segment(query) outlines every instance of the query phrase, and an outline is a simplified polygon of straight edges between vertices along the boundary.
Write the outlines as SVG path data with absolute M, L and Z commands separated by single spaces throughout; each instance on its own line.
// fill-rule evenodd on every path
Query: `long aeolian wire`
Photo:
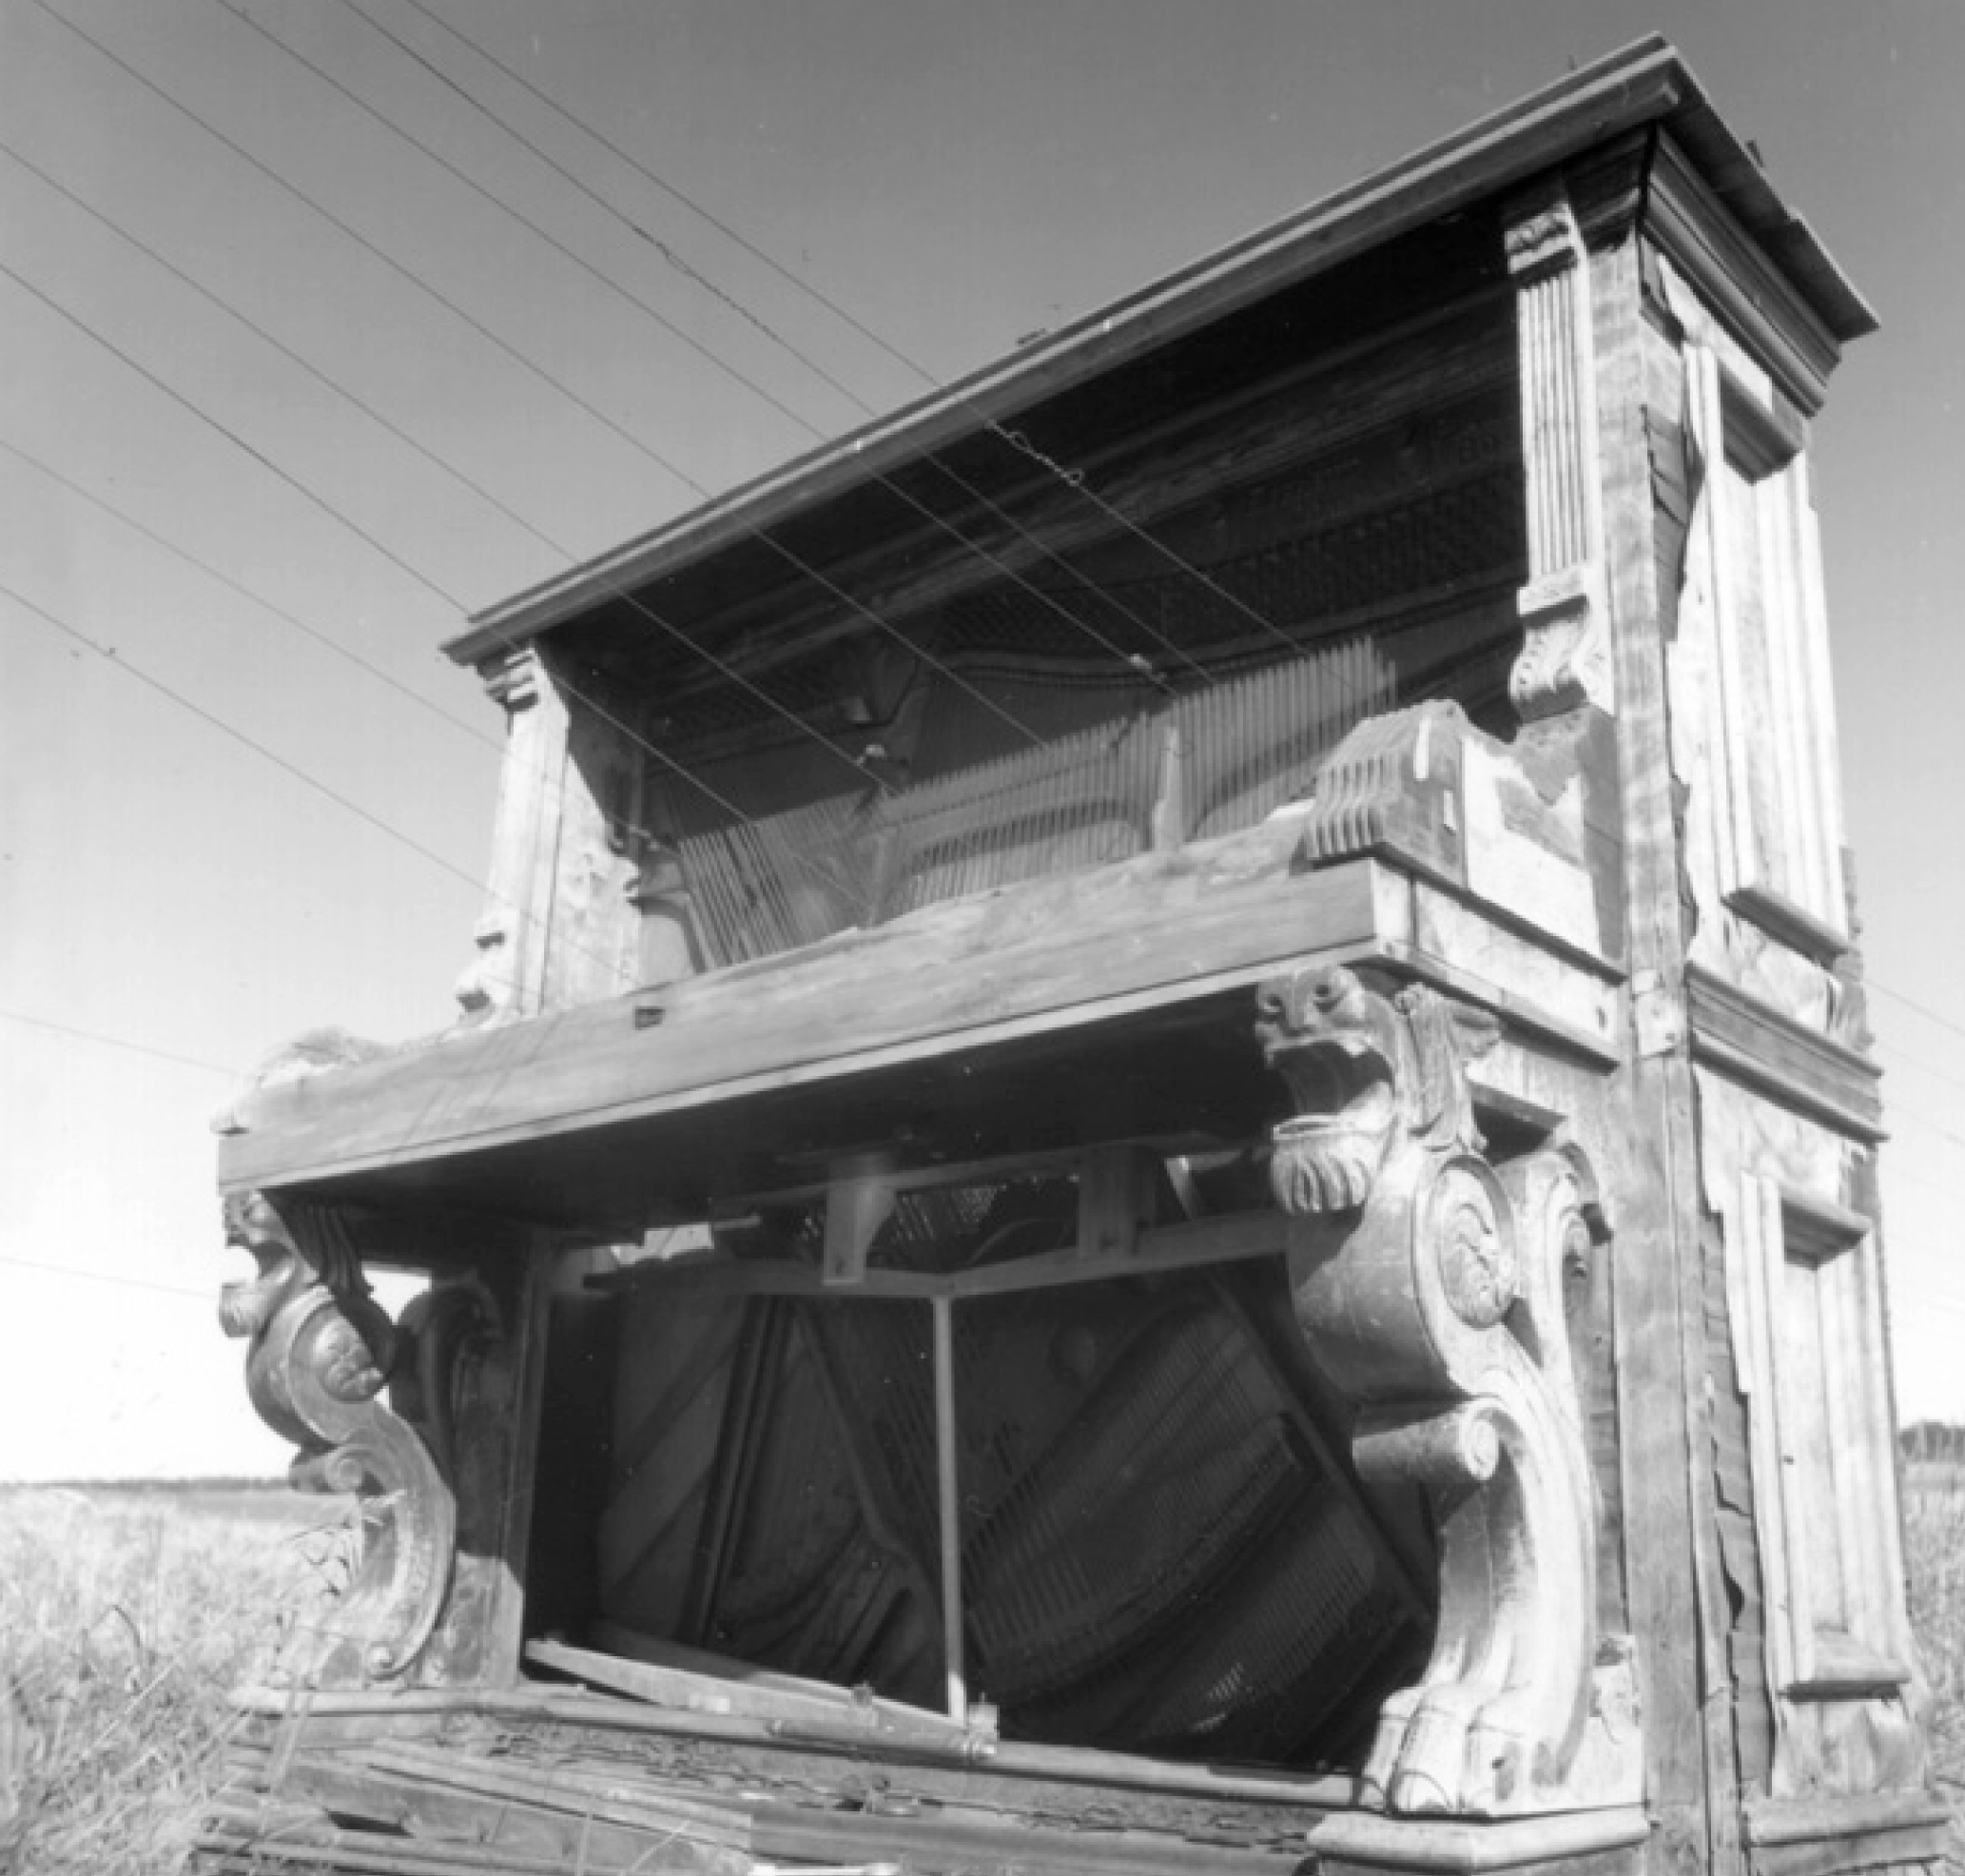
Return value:
M 1114 506 L 1091 485 L 1083 470 L 1059 462 L 1022 433 L 1006 426 L 839 303 L 584 120 L 419 0 L 406 0 L 406 4 L 662 192 L 708 224 L 805 297 L 827 310 L 932 390 L 949 392 L 995 438 L 1154 551 L 1158 557 L 1237 611 L 1258 629 L 1294 651 L 1301 648 L 1290 635 Z M 699 285 L 729 303 L 842 395 L 864 410 L 869 408 L 806 353 L 775 332 L 586 185 L 573 179 L 581 189 L 650 243 L 670 265 L 694 278 Z M 941 475 L 982 503 L 1089 590 L 1091 583 L 945 463 L 936 462 Z M 528 147 L 537 149 L 449 76 L 412 51 L 409 55 Z

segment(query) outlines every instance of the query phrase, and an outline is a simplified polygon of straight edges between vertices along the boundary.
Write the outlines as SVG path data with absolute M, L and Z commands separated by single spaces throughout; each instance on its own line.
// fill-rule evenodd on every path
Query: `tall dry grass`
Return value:
M 346 1568 L 345 1511 L 334 1503 L 273 1491 L 0 1490 L 0 1791 L 11 1762 L 21 1798 L 15 1816 L 0 1820 L 0 1876 L 175 1876 L 204 1806 L 222 1782 L 222 1749 L 232 1724 L 226 1691 L 252 1674 L 292 1622 L 314 1620 Z M 1912 1609 L 1933 1697 L 1934 1768 L 1942 1788 L 1965 1814 L 1965 1466 L 1912 1466 L 1905 1507 Z M 1965 1876 L 1965 1827 L 1955 1827 L 1954 1866 Z
M 1905 1506 L 1906 1556 L 1912 1616 L 1932 1694 L 1933 1769 L 1938 1787 L 1952 1802 L 1954 1815 L 1950 1866 L 1965 1876 L 1965 1465 L 1916 1463 L 1907 1468 Z
M 204 1807 L 222 1782 L 222 1749 L 233 1723 L 225 1694 L 257 1668 L 291 1621 L 313 1618 L 346 1567 L 345 1508 L 338 1502 L 270 1490 L 92 1490 L 0 1489 L 0 1792 L 15 1791 L 10 1817 L 0 1815 L 0 1871 L 30 1876 L 168 1876 L 182 1866 Z

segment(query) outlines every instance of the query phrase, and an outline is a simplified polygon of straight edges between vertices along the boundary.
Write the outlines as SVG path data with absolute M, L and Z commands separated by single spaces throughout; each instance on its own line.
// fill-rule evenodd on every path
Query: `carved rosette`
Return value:
M 225 1202 L 226 1242 L 250 1252 L 260 1268 L 256 1279 L 224 1286 L 219 1314 L 226 1335 L 250 1340 L 245 1366 L 248 1393 L 263 1420 L 299 1448 L 289 1472 L 300 1490 L 356 1494 L 360 1501 L 360 1554 L 352 1579 L 325 1620 L 295 1634 L 282 1666 L 309 1687 L 353 1686 L 405 1678 L 431 1638 L 448 1592 L 457 1536 L 453 1491 L 425 1436 L 380 1397 L 395 1369 L 410 1364 L 408 1340 L 369 1295 L 344 1221 L 324 1208 L 253 1194 Z
M 1613 1735 L 1604 1716 L 1627 1705 L 1627 1670 L 1601 1667 L 1595 1612 L 1597 1512 L 1565 1309 L 1566 1273 L 1601 1236 L 1588 1166 L 1574 1149 L 1548 1148 L 1497 1169 L 1483 1155 L 1464 1063 L 1495 1040 L 1494 1023 L 1419 986 L 1388 997 L 1338 967 L 1270 983 L 1260 993 L 1260 1033 L 1269 1062 L 1289 1081 L 1298 1114 L 1275 1127 L 1271 1176 L 1275 1201 L 1292 1219 L 1292 1280 L 1299 1322 L 1324 1371 L 1357 1408 L 1352 1455 L 1364 1477 L 1417 1485 L 1432 1495 L 1441 1544 L 1441 1603 L 1433 1653 L 1421 1679 L 1385 1703 L 1362 1781 L 1367 1803 L 1407 1814 L 1509 1815 L 1638 1797 L 1635 1729 Z

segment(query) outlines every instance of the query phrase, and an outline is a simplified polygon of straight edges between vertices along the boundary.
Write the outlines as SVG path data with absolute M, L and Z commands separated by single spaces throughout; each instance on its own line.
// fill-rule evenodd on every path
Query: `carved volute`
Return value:
M 431 1638 L 449 1589 L 457 1522 L 453 1489 L 428 1437 L 382 1398 L 385 1385 L 431 1363 L 413 1360 L 413 1341 L 371 1298 L 344 1221 L 328 1209 L 251 1194 L 226 1201 L 226 1243 L 250 1251 L 260 1268 L 257 1278 L 224 1286 L 219 1313 L 226 1335 L 250 1340 L 245 1365 L 248 1392 L 263 1419 L 299 1449 L 291 1466 L 292 1482 L 301 1490 L 357 1494 L 360 1500 L 360 1550 L 352 1580 L 324 1621 L 294 1635 L 282 1670 L 306 1686 L 349 1686 L 407 1677 Z M 445 1422 L 427 1378 L 419 1393 L 433 1426 Z
M 1588 1165 L 1574 1148 L 1547 1148 L 1498 1168 L 1484 1156 L 1464 1067 L 1496 1039 L 1493 1021 L 1417 986 L 1386 996 L 1337 967 L 1273 981 L 1260 993 L 1260 1034 L 1269 1063 L 1288 1080 L 1298 1114 L 1275 1127 L 1271 1184 L 1292 1225 L 1291 1270 L 1297 1318 L 1322 1369 L 1356 1407 L 1352 1456 L 1366 1478 L 1417 1484 L 1431 1496 L 1441 1546 L 1441 1603 L 1433 1653 L 1421 1681 L 1386 1702 L 1362 1780 L 1368 1802 L 1408 1814 L 1504 1815 L 1635 1799 L 1639 1788 L 1626 1650 L 1599 1640 L 1595 1624 L 1597 1512 L 1565 1306 L 1567 1266 L 1586 1263 L 1602 1235 Z

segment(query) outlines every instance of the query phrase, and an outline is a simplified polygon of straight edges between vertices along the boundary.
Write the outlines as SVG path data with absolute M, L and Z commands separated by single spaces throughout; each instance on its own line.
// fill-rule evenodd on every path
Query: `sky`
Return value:
M 795 341 L 876 411 L 924 386 L 479 57 L 448 23 L 944 380 L 1319 196 L 1651 29 L 1663 30 L 1881 315 L 1883 332 L 1852 347 L 1815 430 L 1843 761 L 1891 1140 L 1883 1174 L 1900 1413 L 1965 1421 L 1965 1282 L 1948 1195 L 1965 1173 L 1965 884 L 1954 805 L 1965 792 L 1965 650 L 1947 564 L 1965 518 L 1956 308 L 1965 302 L 1965 10 L 1947 0 L 1728 0 L 1725 6 L 1570 0 L 0 0 L 0 1479 L 272 1473 L 287 1455 L 248 1408 L 214 1296 L 246 1262 L 222 1246 L 208 1122 L 241 1071 L 289 1036 L 326 1022 L 387 1042 L 446 1027 L 480 907 L 501 727 L 498 712 L 438 650 L 470 613 L 633 535 L 854 423 L 863 410 L 768 344 L 732 302 Z M 473 109 L 438 72 L 487 101 L 538 153 Z M 706 350 L 760 381 L 796 422 L 719 370 Z

